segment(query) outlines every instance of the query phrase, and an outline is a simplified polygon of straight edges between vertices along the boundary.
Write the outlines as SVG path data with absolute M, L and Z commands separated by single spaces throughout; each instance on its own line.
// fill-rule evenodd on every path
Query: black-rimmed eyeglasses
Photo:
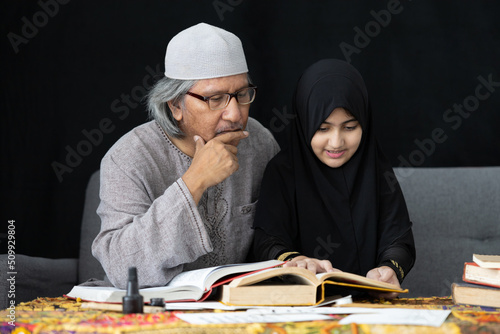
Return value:
M 253 102 L 255 98 L 257 87 L 253 86 L 249 86 L 251 87 L 244 88 L 234 93 L 228 93 L 218 94 L 206 97 L 190 92 L 185 93 L 198 99 L 206 102 L 211 110 L 219 110 L 227 107 L 231 99 L 231 98 L 235 97 L 236 101 L 241 105 L 245 105 L 249 104 Z

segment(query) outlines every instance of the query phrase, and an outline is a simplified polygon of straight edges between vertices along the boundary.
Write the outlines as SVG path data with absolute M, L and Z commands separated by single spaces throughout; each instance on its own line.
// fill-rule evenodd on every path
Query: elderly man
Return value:
M 148 94 L 148 104 L 153 120 L 137 127 L 122 137 L 106 154 L 101 163 L 101 203 L 97 211 L 102 221 L 101 231 L 94 241 L 92 249 L 94 255 L 101 263 L 111 283 L 120 288 L 126 288 L 128 266 L 134 266 L 138 269 L 140 287 L 166 285 L 176 274 L 187 270 L 245 261 L 253 237 L 252 224 L 263 172 L 268 161 L 278 152 L 279 148 L 271 133 L 255 120 L 249 117 L 249 107 L 255 98 L 257 89 L 250 83 L 246 61 L 240 40 L 234 34 L 202 22 L 175 35 L 167 46 L 165 61 L 165 77 L 158 81 Z

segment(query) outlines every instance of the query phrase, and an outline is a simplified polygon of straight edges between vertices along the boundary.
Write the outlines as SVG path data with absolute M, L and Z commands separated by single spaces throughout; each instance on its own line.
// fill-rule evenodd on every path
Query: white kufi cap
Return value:
M 215 78 L 239 74 L 248 72 L 246 61 L 241 41 L 237 36 L 223 29 L 203 23 L 200 23 L 182 31 L 172 38 L 167 47 L 165 59 L 165 76 L 173 79 L 190 80 L 197 80 Z

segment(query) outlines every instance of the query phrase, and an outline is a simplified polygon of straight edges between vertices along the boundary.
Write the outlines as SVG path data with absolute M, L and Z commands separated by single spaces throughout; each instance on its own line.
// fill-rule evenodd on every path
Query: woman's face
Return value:
M 345 164 L 354 154 L 357 150 L 361 141 L 362 133 L 362 128 L 358 121 L 349 113 L 343 108 L 336 108 L 320 126 L 311 140 L 311 146 L 318 159 L 331 168 L 337 168 Z

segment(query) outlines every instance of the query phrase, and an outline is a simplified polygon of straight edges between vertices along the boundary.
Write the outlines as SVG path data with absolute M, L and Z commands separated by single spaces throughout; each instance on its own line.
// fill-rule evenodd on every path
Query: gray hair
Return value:
M 161 126 L 168 136 L 179 138 L 184 136 L 184 134 L 178 125 L 177 121 L 173 116 L 167 102 L 171 100 L 174 105 L 180 103 L 182 108 L 184 109 L 184 98 L 186 94 L 197 82 L 196 80 L 181 80 L 164 77 L 157 81 L 147 95 L 147 103 L 150 119 L 154 119 Z

